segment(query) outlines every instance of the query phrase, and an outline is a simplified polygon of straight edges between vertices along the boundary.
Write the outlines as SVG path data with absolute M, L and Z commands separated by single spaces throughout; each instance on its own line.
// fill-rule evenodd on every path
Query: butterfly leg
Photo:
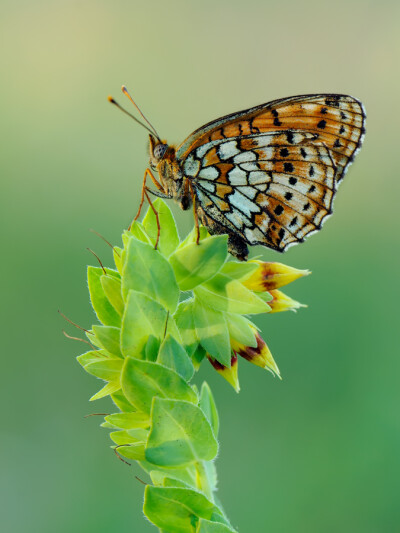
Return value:
M 149 175 L 151 180 L 157 188 L 159 192 L 165 194 L 164 188 L 162 186 L 157 180 L 149 168 L 146 168 L 144 175 L 142 187 L 141 198 L 141 200 L 138 211 L 134 219 L 134 221 L 136 221 L 140 215 L 146 194 L 145 195 L 147 189 L 146 184 L 147 175 Z M 147 197 L 148 199 L 148 194 Z
M 158 213 L 153 204 L 148 194 L 148 190 L 146 186 L 144 189 L 144 195 L 149 203 L 149 204 L 155 215 L 157 227 L 157 236 L 155 244 L 154 249 L 157 249 L 158 243 L 159 241 L 161 228 Z

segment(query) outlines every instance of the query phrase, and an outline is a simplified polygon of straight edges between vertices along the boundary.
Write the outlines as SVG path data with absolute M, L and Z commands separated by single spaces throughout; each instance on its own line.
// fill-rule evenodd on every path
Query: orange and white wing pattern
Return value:
M 210 219 L 209 225 L 215 224 L 252 245 L 261 244 L 282 252 L 290 246 L 303 241 L 307 235 L 320 229 L 323 222 L 332 212 L 332 204 L 338 185 L 361 145 L 364 134 L 365 113 L 361 102 L 350 96 L 333 94 L 322 94 L 291 97 L 275 101 L 221 118 L 200 128 L 187 138 L 177 150 L 176 157 L 185 176 L 191 180 L 203 220 Z

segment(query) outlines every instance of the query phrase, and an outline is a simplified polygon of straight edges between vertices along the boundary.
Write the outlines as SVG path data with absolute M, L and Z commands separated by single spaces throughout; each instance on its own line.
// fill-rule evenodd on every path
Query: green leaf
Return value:
M 121 388 L 120 382 L 119 378 L 118 380 L 107 383 L 106 385 L 90 398 L 89 401 L 93 401 L 99 399 L 100 399 L 111 394 L 115 392 Z
M 213 309 L 226 312 L 242 314 L 253 314 L 266 312 L 270 311 L 270 307 L 259 297 L 255 293 L 248 289 L 240 282 L 222 274 L 218 274 L 209 281 L 194 289 L 195 296 L 199 299 L 206 305 Z
M 243 280 L 249 277 L 252 273 L 256 271 L 259 267 L 257 263 L 253 263 L 242 261 L 241 262 L 235 261 L 227 261 L 223 266 L 220 273 L 226 275 L 232 279 Z
M 191 486 L 183 481 L 170 476 L 164 472 L 157 470 L 153 470 L 150 474 L 152 482 L 155 486 L 170 487 L 190 488 Z
M 200 302 L 196 300 L 193 310 L 193 314 L 196 331 L 200 343 L 205 350 L 215 359 L 225 366 L 230 367 L 231 361 L 231 349 L 228 329 L 225 317 L 222 313 L 205 306 Z
M 104 273 L 101 267 L 97 267 L 89 266 L 87 270 L 88 284 L 92 306 L 100 322 L 106 325 L 120 327 L 121 319 L 119 315 L 109 301 L 104 292 L 100 279 Z M 106 269 L 106 272 L 111 275 L 119 274 L 110 269 Z
M 90 374 L 102 379 L 109 381 L 119 381 L 120 375 L 122 370 L 123 360 L 119 359 L 105 359 L 102 361 L 98 361 L 90 363 L 85 366 L 85 370 Z
M 122 254 L 123 250 L 121 248 L 114 246 L 113 249 L 113 254 L 114 262 L 116 266 L 117 270 L 120 275 L 122 274 L 122 269 L 123 265 L 122 258 Z
M 126 431 L 128 430 L 123 430 L 115 431 L 110 433 L 110 437 L 116 445 L 121 445 L 130 444 L 139 442 L 144 444 L 148 437 L 148 430 L 142 428 L 140 429 L 132 430 Z
M 202 410 L 210 424 L 213 431 L 215 437 L 218 437 L 219 425 L 219 419 L 217 410 L 213 396 L 211 390 L 209 386 L 206 382 L 203 382 L 200 394 L 199 406 Z
M 138 221 L 133 221 L 130 228 L 129 233 L 133 236 L 138 240 L 149 244 L 152 244 L 151 240 L 149 236 L 146 232 L 142 224 Z
M 108 358 L 108 357 L 103 355 L 99 352 L 95 350 L 92 350 L 80 355 L 77 357 L 77 361 L 84 367 L 90 363 L 98 361 L 101 361 Z
M 175 221 L 168 205 L 161 199 L 158 198 L 153 201 L 153 205 L 156 210 L 157 211 L 160 225 L 160 236 L 158 244 L 158 248 L 162 254 L 167 257 L 172 253 L 173 253 L 179 244 L 179 238 Z M 153 245 L 155 244 L 157 238 L 158 230 L 156 221 L 156 217 L 150 206 L 143 220 L 143 226 Z
M 198 370 L 202 362 L 206 355 L 206 350 L 199 344 L 196 350 L 192 356 L 192 362 L 196 371 Z
M 128 401 L 122 391 L 123 390 L 119 390 L 111 395 L 111 398 L 115 405 L 123 412 L 131 412 L 135 411 L 135 409 L 133 405 Z
M 152 424 L 146 448 L 146 461 L 162 466 L 178 466 L 202 460 L 208 461 L 214 459 L 218 450 L 218 445 L 210 425 L 200 408 L 187 401 L 165 399 L 154 397 L 151 415 Z
M 101 326 L 95 325 L 91 327 L 96 338 L 100 344 L 106 351 L 115 356 L 122 358 L 123 356 L 120 349 L 120 336 L 121 332 L 120 328 L 109 326 Z
M 229 332 L 230 337 L 234 339 L 245 346 L 253 347 L 253 348 L 257 346 L 257 340 L 254 331 L 251 326 L 256 327 L 246 317 L 236 314 L 228 314 L 226 316 Z
M 107 298 L 113 307 L 117 312 L 121 317 L 124 309 L 124 304 L 121 293 L 121 281 L 115 277 L 102 275 L 100 277 L 100 281 L 104 292 Z
M 127 431 L 119 430 L 110 433 L 110 437 L 113 442 L 119 446 L 124 445 L 130 444 L 135 442 L 139 442 L 135 438 L 130 435 L 129 435 Z
M 174 338 L 169 335 L 166 336 L 160 347 L 157 362 L 166 367 L 170 368 L 176 372 L 186 381 L 190 381 L 194 373 L 194 367 L 188 355 L 184 349 Z
M 197 229 L 195 225 L 193 228 L 181 243 L 180 242 L 179 248 L 183 248 L 189 244 L 196 243 L 197 241 Z M 206 227 L 204 226 L 200 226 L 199 229 L 200 237 L 200 241 L 202 240 L 210 237 L 210 235 Z
M 197 472 L 194 464 L 190 465 L 187 465 L 183 468 L 179 466 L 177 467 L 162 467 L 158 465 L 155 468 L 155 465 L 145 460 L 140 462 L 140 465 L 143 470 L 151 476 L 152 476 L 155 471 L 164 472 L 167 476 L 175 478 L 192 487 L 196 489 Z
M 190 357 L 193 355 L 197 348 L 199 342 L 197 336 L 193 316 L 193 312 L 194 298 L 189 299 L 181 302 L 178 306 L 178 308 L 174 316 L 177 326 L 181 334 L 184 347 Z
M 151 335 L 150 335 L 146 344 L 145 349 L 145 358 L 146 360 L 155 362 L 157 359 L 160 347 L 160 340 Z
M 169 316 L 167 310 L 160 304 L 148 296 L 142 293 L 134 291 L 130 291 L 126 303 L 125 310 L 122 322 L 121 335 L 121 351 L 126 356 L 143 357 L 142 353 L 149 336 L 152 335 L 159 340 L 163 339 L 165 334 L 169 333 L 181 343 L 180 335 L 178 331 L 173 317 Z
M 175 372 L 157 363 L 150 362 L 132 358 L 127 358 L 123 369 L 121 381 L 123 390 L 128 400 L 140 410 L 146 413 L 150 413 L 153 396 L 157 396 L 165 398 L 175 398 L 197 403 L 198 399 L 196 394 L 183 378 Z
M 228 526 L 219 522 L 214 522 L 201 518 L 196 533 L 237 533 L 235 530 Z
M 145 444 L 142 442 L 137 442 L 126 446 L 119 446 L 117 450 L 118 453 L 126 458 L 138 461 L 144 460 L 145 456 Z
M 212 515 L 220 510 L 202 494 L 194 490 L 182 488 L 176 488 L 156 487 L 148 485 L 145 490 L 145 497 L 143 510 L 145 514 L 152 523 L 168 532 L 181 533 L 194 533 L 200 518 L 211 520 Z
M 220 270 L 226 259 L 227 255 L 227 235 L 217 235 L 201 241 L 197 246 L 196 242 L 177 249 L 170 257 L 169 260 L 174 270 L 179 287 L 183 291 L 190 290 L 214 276 Z
M 105 420 L 114 426 L 123 429 L 148 428 L 150 425 L 150 420 L 149 416 L 142 412 L 131 412 L 129 413 L 118 413 L 106 416 Z
M 172 269 L 166 258 L 164 257 L 150 245 L 137 240 L 131 237 L 127 247 L 127 255 L 124 266 L 122 280 L 122 293 L 125 299 L 129 291 L 133 290 L 141 292 L 149 296 L 160 303 L 172 313 L 175 313 L 179 298 L 179 289 Z

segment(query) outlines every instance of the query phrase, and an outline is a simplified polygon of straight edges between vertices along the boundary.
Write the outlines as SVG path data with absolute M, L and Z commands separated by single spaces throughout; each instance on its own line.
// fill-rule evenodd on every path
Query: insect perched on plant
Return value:
M 351 96 L 336 94 L 320 94 L 296 96 L 280 99 L 219 118 L 197 129 L 177 148 L 162 141 L 154 128 L 144 116 L 123 85 L 122 90 L 134 104 L 149 127 L 122 108 L 112 97 L 108 99 L 150 131 L 150 167 L 145 170 L 139 214 L 145 197 L 151 202 L 148 193 L 164 198 L 174 198 L 184 211 L 193 206 L 197 227 L 199 219 L 211 234 L 228 234 L 229 252 L 241 259 L 247 259 L 249 245 L 261 244 L 282 253 L 291 245 L 302 242 L 306 236 L 320 229 L 325 219 L 332 214 L 332 204 L 338 186 L 362 143 L 365 131 L 365 112 L 362 103 Z M 157 189 L 149 189 L 146 185 L 148 175 Z M 159 181 L 152 173 L 157 170 Z

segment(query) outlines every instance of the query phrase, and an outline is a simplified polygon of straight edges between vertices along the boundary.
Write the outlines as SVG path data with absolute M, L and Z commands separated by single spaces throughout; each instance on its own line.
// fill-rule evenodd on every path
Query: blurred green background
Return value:
M 214 1 L 19 1 L 3 0 L 0 33 L 2 53 L 1 113 L 2 349 L 1 500 L 4 507 L 1 518 L 3 532 L 99 532 L 150 532 L 156 529 L 141 517 L 143 487 L 133 476 L 141 472 L 118 461 L 109 447 L 111 443 L 98 418 L 83 419 L 86 413 L 111 411 L 108 400 L 88 404 L 87 400 L 101 385 L 73 360 L 85 347 L 64 338 L 61 329 L 77 334 L 57 313 L 57 308 L 86 328 L 95 320 L 88 299 L 85 277 L 86 263 L 97 264 L 85 247 L 92 247 L 107 265 L 111 264 L 110 248 L 88 230 L 92 227 L 116 244 L 137 208 L 140 185 L 147 162 L 147 133 L 108 104 L 105 97 L 110 93 L 123 103 L 119 87 L 124 82 L 163 137 L 179 144 L 191 131 L 216 117 L 284 96 L 318 92 L 349 93 L 363 100 L 368 114 L 366 141 L 337 196 L 335 214 L 320 233 L 282 256 L 261 247 L 253 251 L 267 260 L 281 260 L 296 267 L 312 269 L 313 275 L 290 286 L 287 293 L 310 306 L 300 312 L 267 316 L 258 322 L 283 374 L 282 383 L 244 361 L 240 366 L 241 392 L 239 396 L 205 363 L 198 378 L 207 378 L 216 396 L 220 414 L 219 495 L 234 526 L 245 532 L 394 532 L 400 530 L 399 388 L 398 323 L 395 319 L 399 269 L 399 183 L 398 160 L 400 4 L 393 1 L 279 2 L 250 0 Z M 192 225 L 192 215 L 173 206 L 182 234 Z

